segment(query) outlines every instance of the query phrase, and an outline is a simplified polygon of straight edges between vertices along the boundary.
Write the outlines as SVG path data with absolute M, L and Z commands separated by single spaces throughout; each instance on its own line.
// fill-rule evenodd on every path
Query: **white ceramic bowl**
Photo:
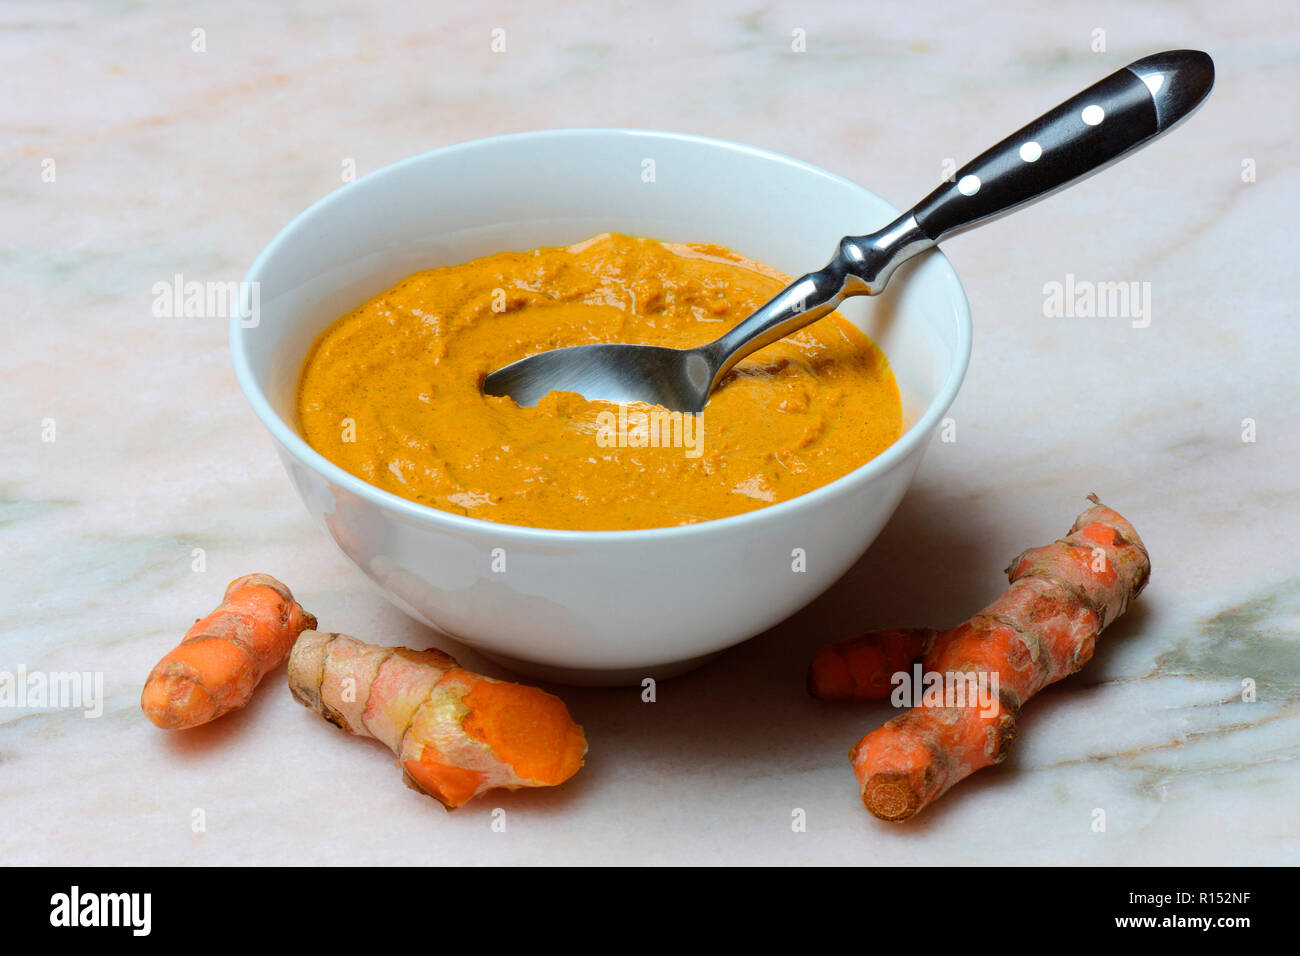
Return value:
M 308 446 L 298 432 L 294 407 L 297 376 L 310 344 L 328 324 L 411 273 L 499 252 L 567 244 L 603 231 L 721 244 L 795 276 L 820 267 L 831 257 L 841 236 L 872 231 L 898 214 L 886 201 L 848 181 L 796 160 L 752 147 L 689 135 L 637 130 L 579 129 L 517 134 L 464 143 L 397 162 L 337 190 L 298 215 L 260 254 L 246 277 L 261 293 L 257 325 L 232 317 L 231 342 L 237 376 L 310 512 L 347 557 L 405 612 L 523 673 L 567 682 L 617 684 L 680 672 L 780 622 L 826 590 L 864 552 L 895 510 L 966 372 L 972 335 L 967 300 L 949 261 L 936 251 L 900 270 L 880 299 L 851 298 L 841 312 L 883 346 L 902 392 L 905 432 L 891 448 L 843 478 L 795 499 L 733 517 L 688 526 L 634 531 L 580 532 L 502 525 L 431 509 L 375 488 L 331 463 Z M 806 571 L 794 571 L 793 550 L 804 549 Z

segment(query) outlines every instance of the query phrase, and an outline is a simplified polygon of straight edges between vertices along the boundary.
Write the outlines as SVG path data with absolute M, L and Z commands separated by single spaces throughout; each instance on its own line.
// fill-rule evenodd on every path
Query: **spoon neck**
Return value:
M 734 328 L 699 350 L 715 369 L 710 390 L 743 358 L 832 312 L 848 296 L 878 294 L 901 263 L 936 244 L 922 230 L 911 213 L 905 213 L 885 227 L 871 234 L 841 239 L 835 257 L 822 269 L 803 276 L 790 284 Z
M 805 275 L 784 288 L 751 315 L 725 334 L 702 348 L 715 367 L 713 386 L 738 362 L 750 354 L 788 335 L 833 310 L 843 298 L 844 277 L 831 263 L 823 270 Z
M 920 227 L 912 211 L 907 211 L 877 231 L 861 236 L 843 238 L 835 262 L 840 263 L 851 281 L 858 286 L 845 294 L 879 294 L 900 265 L 921 252 L 934 247 L 937 243 Z

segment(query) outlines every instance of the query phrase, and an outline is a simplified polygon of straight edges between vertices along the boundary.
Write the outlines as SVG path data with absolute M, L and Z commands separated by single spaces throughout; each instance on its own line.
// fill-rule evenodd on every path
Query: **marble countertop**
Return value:
M 827 863 L 1300 864 L 1300 510 L 1294 294 L 1300 31 L 1290 3 L 1090 3 L 1085 12 L 1003 0 L 960 11 L 897 3 L 862 17 L 859 4 L 653 3 L 419 4 L 233 0 L 222 4 L 0 3 L 0 154 L 4 282 L 0 289 L 0 670 L 102 674 L 102 712 L 0 706 L 0 859 L 32 863 Z M 492 675 L 505 673 L 413 622 L 379 598 L 312 525 L 231 373 L 224 320 L 156 317 L 152 288 L 176 275 L 238 280 L 266 241 L 301 208 L 339 185 L 349 159 L 360 174 L 425 149 L 512 130 L 601 125 L 673 129 L 751 142 L 825 166 L 904 206 L 931 189 L 945 169 L 1136 56 L 1175 46 L 1208 49 L 1219 67 L 1215 94 L 1186 126 L 1115 168 L 1039 205 L 944 244 L 968 290 L 976 325 L 972 369 L 952 411 L 957 440 L 934 443 L 895 518 L 852 572 L 808 609 L 700 670 L 661 685 L 653 708 L 632 690 L 558 689 L 590 735 L 589 765 L 563 789 L 493 795 L 450 815 L 405 787 L 381 746 L 331 731 L 274 685 L 243 711 L 192 733 L 162 734 L 138 708 L 141 678 L 235 575 L 257 570 L 281 576 L 328 627 L 384 643 L 446 646 Z M 804 695 L 803 670 L 817 645 L 876 625 L 959 621 L 999 592 L 1009 556 L 1062 534 L 1090 490 L 1134 520 L 1153 554 L 1153 581 L 1132 612 L 1104 635 L 1091 665 L 1027 705 L 1011 759 L 968 780 L 908 825 L 884 825 L 863 811 L 845 752 L 889 715 L 889 706 L 827 707 Z M 1045 286 L 1076 282 L 1137 282 L 1150 292 L 1145 320 L 1045 316 Z M 505 30 L 506 52 L 492 53 L 492 30 Z

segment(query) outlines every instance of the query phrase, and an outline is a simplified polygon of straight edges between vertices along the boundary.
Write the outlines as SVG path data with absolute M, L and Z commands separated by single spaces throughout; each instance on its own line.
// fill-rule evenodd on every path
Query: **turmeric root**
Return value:
M 382 741 L 396 754 L 407 784 L 452 809 L 491 789 L 554 786 L 572 777 L 582 765 L 587 746 L 582 728 L 572 720 L 562 700 L 539 689 L 490 679 L 460 668 L 452 657 L 438 650 L 419 651 L 366 644 L 346 635 L 306 631 L 299 638 L 289 659 L 288 680 L 294 698 L 343 730 Z
M 997 675 L 998 695 L 990 707 L 919 706 L 866 735 L 849 753 L 866 808 L 883 820 L 901 820 L 911 817 L 969 774 L 1003 760 L 1010 750 L 1020 707 L 1042 688 L 1080 669 L 1092 656 L 1097 635 L 1123 613 L 1149 580 L 1150 562 L 1145 546 L 1128 520 L 1089 496 L 1094 505 L 1077 518 L 1066 537 L 1050 545 L 1025 551 L 1006 569 L 1011 585 L 997 600 L 962 624 L 944 631 L 879 632 L 853 639 L 848 648 L 822 652 L 810 676 L 810 684 L 827 697 L 866 696 L 857 689 L 889 684 L 887 669 L 920 643 L 926 673 Z
M 894 628 L 871 632 L 826 646 L 815 656 L 808 673 L 808 689 L 810 694 L 824 700 L 883 700 L 891 694 L 891 675 L 904 670 L 927 651 L 938 631 L 927 627 Z
M 296 602 L 288 588 L 270 575 L 250 574 L 229 583 L 221 606 L 191 627 L 180 644 L 162 658 L 149 675 L 141 695 L 141 707 L 148 718 L 161 729 L 185 729 L 202 725 L 246 705 L 259 681 L 283 661 L 301 630 L 316 627 L 316 619 Z

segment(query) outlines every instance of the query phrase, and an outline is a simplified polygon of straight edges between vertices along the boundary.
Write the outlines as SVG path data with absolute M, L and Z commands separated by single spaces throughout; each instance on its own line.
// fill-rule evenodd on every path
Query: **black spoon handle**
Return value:
M 911 212 L 922 232 L 933 241 L 1021 206 L 1088 175 L 1173 127 L 1203 102 L 1214 84 L 1214 67 L 1211 58 L 1201 51 L 1175 50 L 1144 57 L 1110 75 L 1022 128 L 958 170 L 950 183 L 945 183 L 916 205 Z

